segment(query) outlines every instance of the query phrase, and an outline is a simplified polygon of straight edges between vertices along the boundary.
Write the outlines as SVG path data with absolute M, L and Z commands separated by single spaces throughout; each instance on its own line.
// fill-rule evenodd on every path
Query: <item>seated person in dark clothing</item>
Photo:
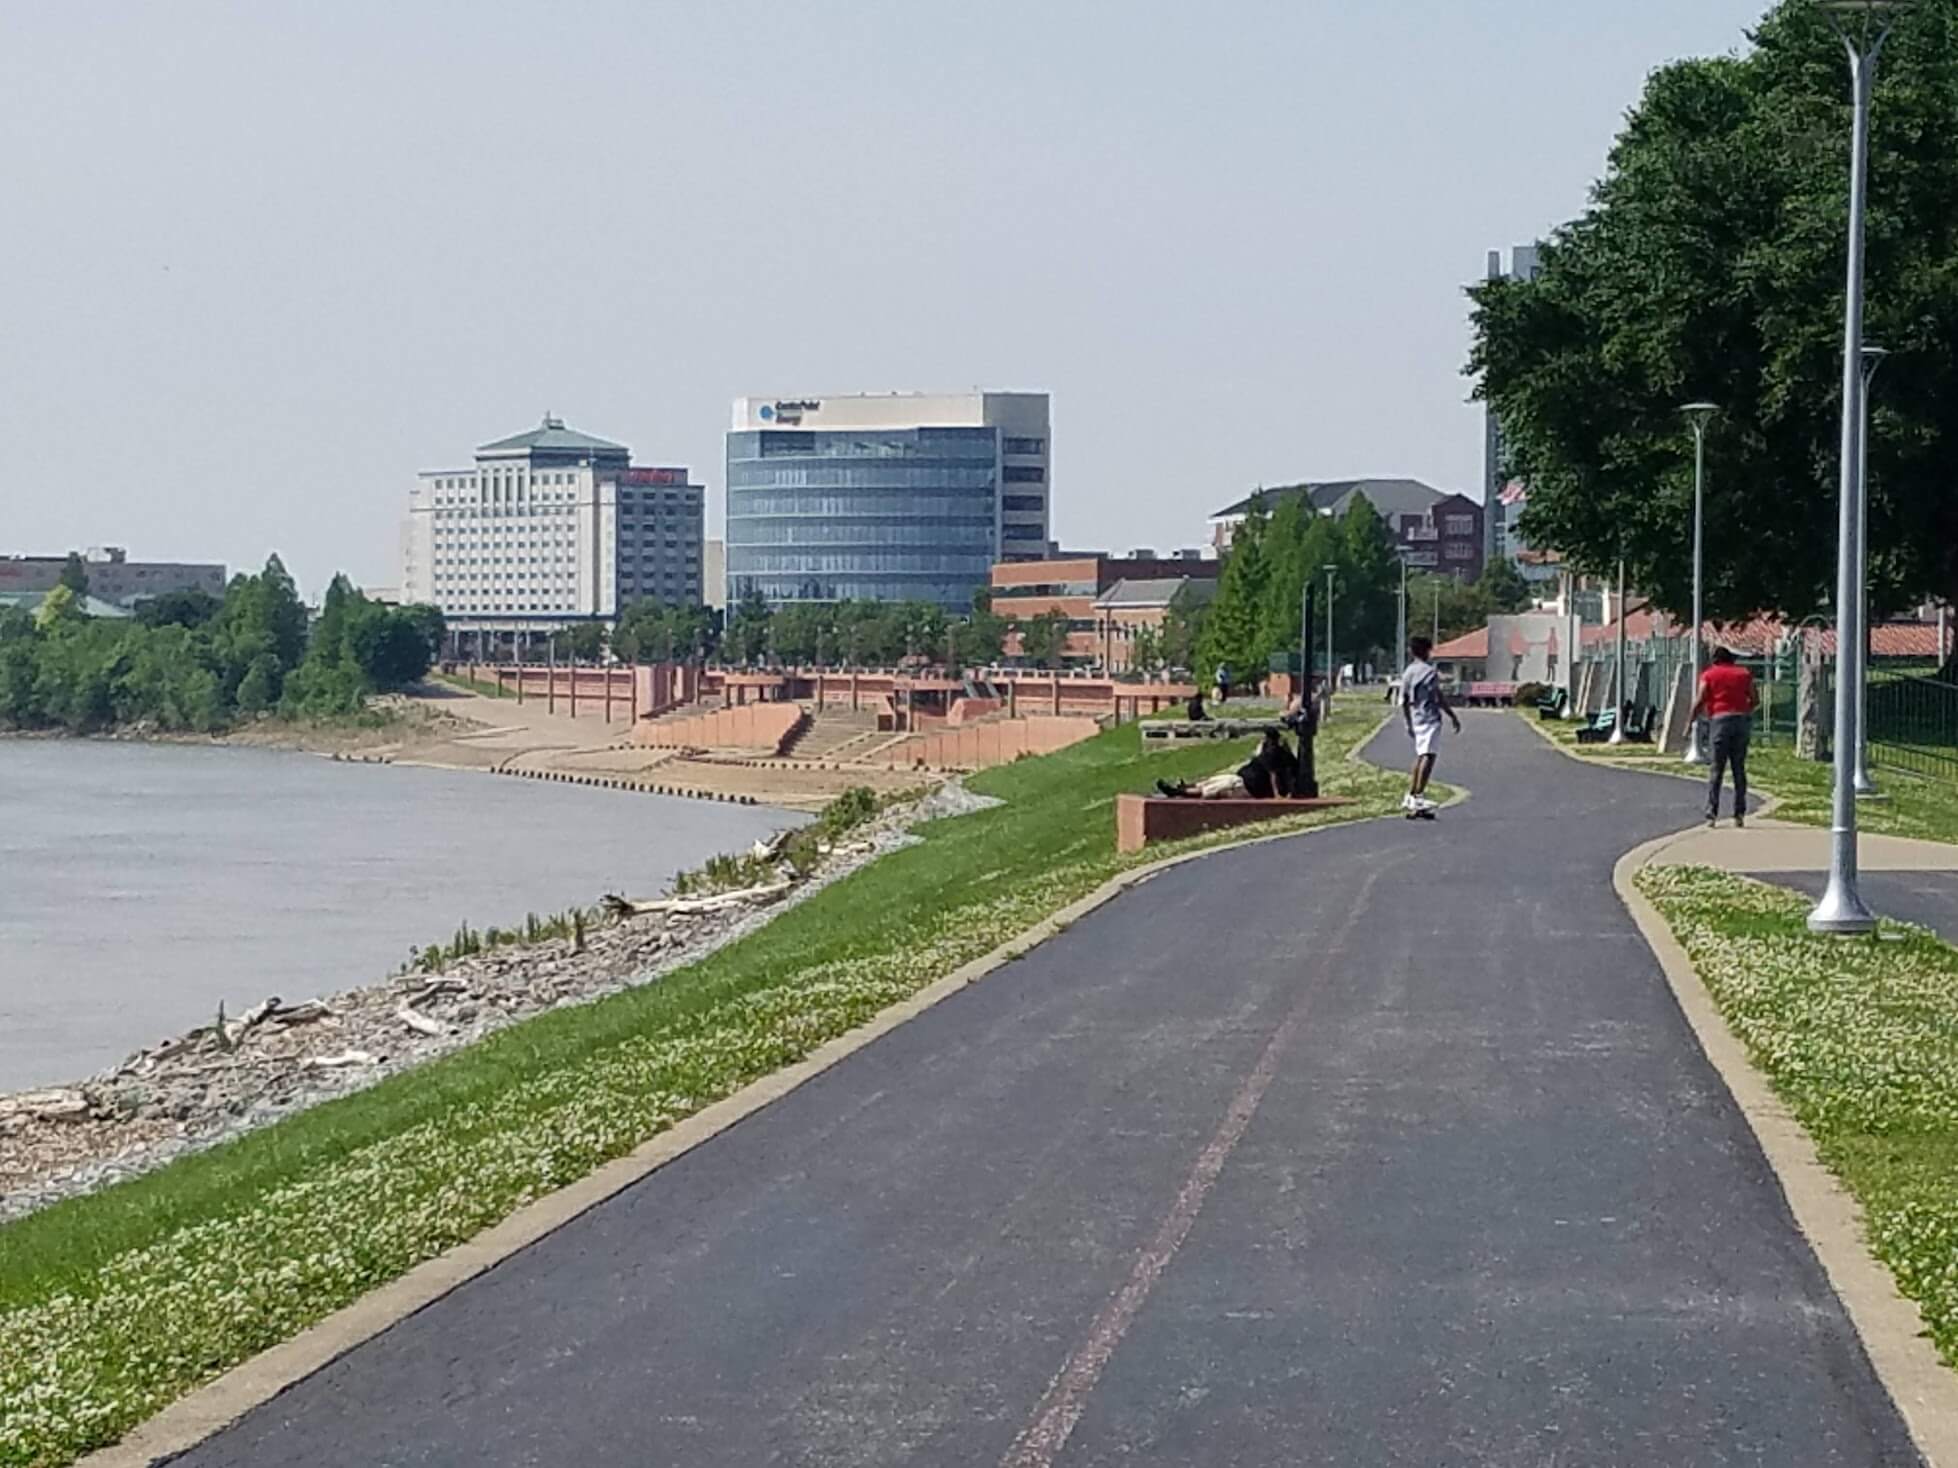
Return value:
M 1185 717 L 1192 722 L 1198 722 L 1209 721 L 1210 717 L 1205 706 L 1202 692 L 1199 690 L 1193 694 L 1188 703 Z
M 1195 783 L 1158 781 L 1157 788 L 1162 795 L 1175 798 L 1206 799 L 1266 799 L 1289 794 L 1297 769 L 1297 761 L 1275 731 L 1267 731 L 1258 752 L 1237 771 L 1214 776 Z

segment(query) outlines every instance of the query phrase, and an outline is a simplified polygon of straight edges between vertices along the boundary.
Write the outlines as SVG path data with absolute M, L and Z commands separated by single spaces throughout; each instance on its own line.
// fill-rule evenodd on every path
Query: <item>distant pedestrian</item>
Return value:
M 1706 817 L 1710 827 L 1717 824 L 1721 787 L 1726 769 L 1731 765 L 1734 791 L 1734 822 L 1737 829 L 1745 826 L 1747 788 L 1746 763 L 1753 713 L 1758 705 L 1754 679 L 1750 671 L 1736 663 L 1732 650 L 1719 646 L 1713 651 L 1710 665 L 1702 672 L 1697 696 L 1689 715 L 1689 723 L 1707 716 L 1710 726 L 1709 772 L 1706 799 Z
M 1407 817 L 1432 819 L 1438 804 L 1425 794 L 1434 768 L 1444 715 L 1458 735 L 1461 730 L 1460 721 L 1442 693 L 1439 671 L 1429 660 L 1433 642 L 1423 635 L 1409 639 L 1413 660 L 1402 673 L 1400 702 L 1408 734 L 1414 745 L 1415 757 L 1411 770 L 1409 789 L 1401 805 Z
M 1226 664 L 1220 663 L 1216 671 L 1215 681 L 1217 693 L 1217 702 L 1221 704 L 1227 702 L 1230 694 L 1231 682 L 1230 670 Z

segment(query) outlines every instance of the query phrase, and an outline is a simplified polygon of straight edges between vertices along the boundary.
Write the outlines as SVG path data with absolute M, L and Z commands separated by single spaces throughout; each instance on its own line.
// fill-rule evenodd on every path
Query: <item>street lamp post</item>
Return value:
M 1837 664 L 1830 872 L 1824 895 L 1806 919 L 1811 932 L 1857 934 L 1872 932 L 1877 921 L 1859 893 L 1855 770 L 1861 741 L 1859 695 L 1864 669 L 1864 620 L 1860 594 L 1862 584 L 1861 437 L 1863 385 L 1864 231 L 1871 94 L 1878 57 L 1898 13 L 1907 8 L 1910 0 L 1822 0 L 1846 49 L 1851 67 L 1853 111 L 1845 310 L 1837 590 Z
M 1867 532 L 1868 512 L 1868 432 L 1870 388 L 1878 369 L 1888 354 L 1886 348 L 1865 344 L 1861 349 L 1861 400 L 1859 404 L 1858 499 L 1860 555 L 1858 561 L 1858 605 L 1862 610 L 1864 639 L 1861 651 L 1865 664 L 1856 686 L 1858 739 L 1853 784 L 1856 798 L 1876 798 L 1880 793 L 1870 772 L 1869 755 L 1869 725 L 1867 716 L 1868 574 Z
M 1408 581 L 1408 562 L 1405 550 L 1397 553 L 1400 564 L 1400 589 L 1397 613 L 1397 654 L 1396 671 L 1403 670 L 1407 665 Z
M 1709 421 L 1718 410 L 1711 402 L 1693 402 L 1682 407 L 1695 440 L 1695 459 L 1692 555 L 1693 594 L 1692 598 L 1691 661 L 1692 688 L 1697 696 L 1702 663 L 1703 595 L 1704 441 Z M 1690 723 L 1684 757 L 1685 764 L 1701 764 L 1706 760 L 1702 746 L 1699 719 Z
M 1611 732 L 1606 741 L 1609 745 L 1620 745 L 1625 742 L 1624 729 L 1627 699 L 1626 661 L 1627 651 L 1626 609 L 1626 571 L 1625 562 L 1621 554 L 1618 564 L 1617 583 L 1617 634 L 1615 643 L 1614 710 Z
M 1326 640 L 1328 660 L 1328 694 L 1338 691 L 1338 672 L 1335 659 L 1334 645 L 1334 577 L 1337 566 L 1328 562 L 1322 566 L 1327 578 L 1326 621 Z

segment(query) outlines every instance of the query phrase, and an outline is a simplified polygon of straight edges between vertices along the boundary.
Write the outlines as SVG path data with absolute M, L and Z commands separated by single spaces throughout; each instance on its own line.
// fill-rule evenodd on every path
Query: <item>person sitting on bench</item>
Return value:
M 1279 794 L 1288 795 L 1296 779 L 1297 761 L 1275 731 L 1267 730 L 1258 752 L 1237 771 L 1216 775 L 1195 783 L 1158 781 L 1157 788 L 1164 797 L 1192 799 L 1269 799 Z
M 1202 692 L 1199 688 L 1189 699 L 1186 711 L 1186 719 L 1191 722 L 1205 722 L 1211 720 L 1205 706 Z

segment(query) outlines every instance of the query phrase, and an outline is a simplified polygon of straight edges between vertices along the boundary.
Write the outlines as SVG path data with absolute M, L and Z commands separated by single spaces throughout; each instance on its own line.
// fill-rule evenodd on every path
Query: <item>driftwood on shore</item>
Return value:
M 714 913 L 751 904 L 759 905 L 774 901 L 787 893 L 795 883 L 786 877 L 759 886 L 693 897 L 683 896 L 646 900 L 635 900 L 609 893 L 601 900 L 606 911 L 612 918 L 662 914 L 684 916 Z

